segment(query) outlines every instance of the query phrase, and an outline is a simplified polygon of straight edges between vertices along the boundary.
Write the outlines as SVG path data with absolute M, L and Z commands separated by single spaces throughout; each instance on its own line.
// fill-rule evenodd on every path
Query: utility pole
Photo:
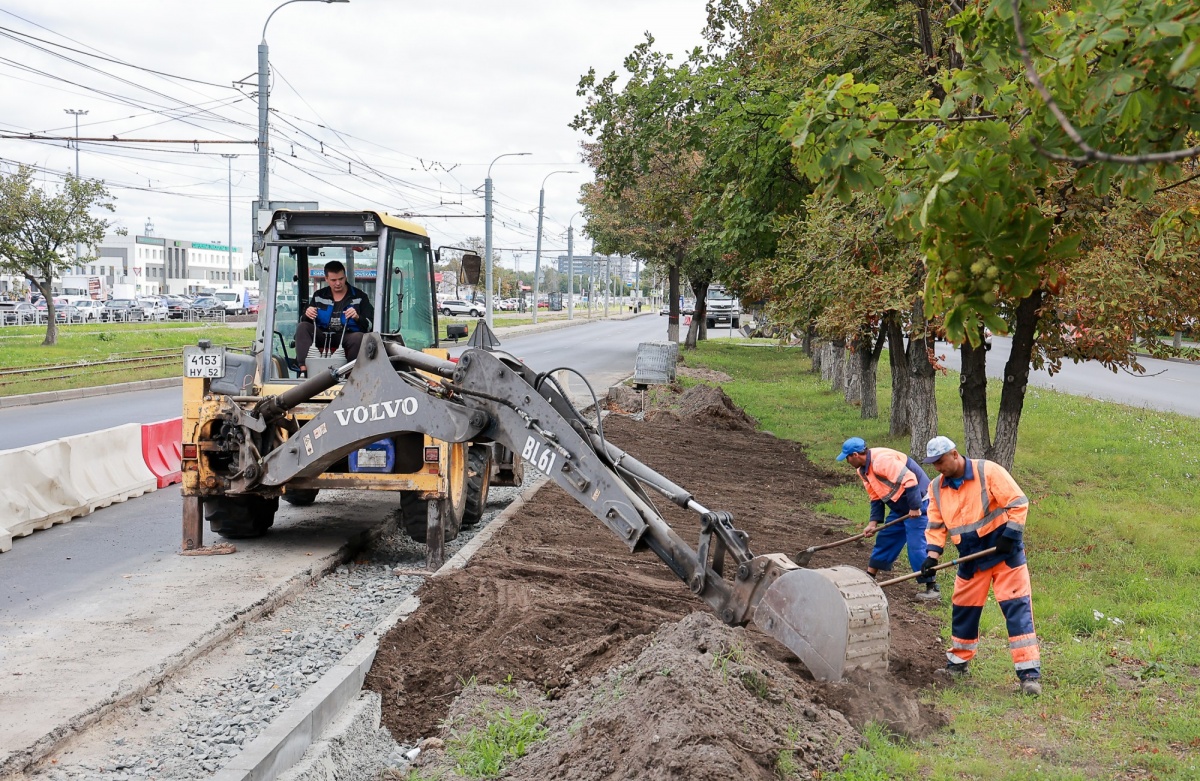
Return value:
M 606 255 L 605 271 L 604 304 L 604 317 L 608 319 L 609 313 L 609 290 L 611 281 L 610 268 L 611 255 Z
M 221 156 L 227 160 L 228 176 L 228 243 L 227 247 L 228 253 L 228 275 L 226 287 L 231 287 L 233 282 L 233 255 L 232 232 L 232 184 L 231 173 L 232 159 L 234 159 L 239 155 L 231 154 L 222 154 Z
M 74 142 L 75 154 L 75 175 L 77 180 L 80 176 L 79 145 L 79 116 L 88 114 L 88 110 L 64 109 L 64 112 L 74 116 L 75 126 L 75 138 Z M 75 252 L 76 266 L 78 267 L 80 263 L 81 253 L 81 246 L 79 242 L 76 242 Z
M 573 320 L 573 292 L 574 288 L 573 255 L 573 218 L 579 214 L 578 210 L 569 220 L 567 236 L 568 252 L 568 320 Z
M 493 325 L 493 261 L 492 252 L 493 188 L 491 174 L 491 169 L 497 160 L 507 156 L 527 156 L 533 154 L 528 152 L 506 153 L 496 156 L 489 165 L 485 182 L 485 255 L 486 277 L 485 283 L 486 297 L 485 303 L 486 315 L 486 323 L 490 329 Z
M 252 212 L 252 251 L 260 251 L 262 238 L 259 229 L 259 211 L 269 208 L 270 201 L 269 188 L 269 52 L 266 37 L 267 26 L 275 13 L 286 5 L 299 2 L 347 3 L 351 0 L 287 0 L 275 8 L 268 16 L 264 24 L 260 43 L 257 50 L 258 60 L 257 80 L 258 84 L 258 160 L 259 166 L 258 199 Z
M 545 182 L 551 176 L 557 173 L 578 173 L 575 171 L 560 170 L 551 172 L 544 177 L 539 193 L 538 221 L 535 266 L 532 289 L 533 293 L 533 324 L 537 323 L 539 292 L 540 263 L 543 228 L 544 198 Z

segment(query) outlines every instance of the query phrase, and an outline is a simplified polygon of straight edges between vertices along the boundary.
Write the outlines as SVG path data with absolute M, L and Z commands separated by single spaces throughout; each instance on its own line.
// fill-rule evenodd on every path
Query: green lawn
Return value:
M 45 326 L 6 327 L 0 331 L 0 372 L 46 366 L 60 366 L 135 357 L 139 354 L 176 352 L 181 357 L 162 366 L 142 367 L 127 365 L 101 366 L 83 370 L 74 368 L 31 375 L 0 375 L 0 396 L 6 396 L 178 376 L 182 375 L 182 348 L 208 338 L 215 344 L 249 347 L 254 335 L 253 329 L 216 324 L 168 323 L 150 324 L 113 324 L 79 325 L 59 329 L 57 345 L 42 346 L 45 333 Z
M 870 747 L 849 756 L 839 778 L 845 781 L 873 779 L 1200 779 L 1200 625 L 1196 624 L 1200 600 L 1200 420 L 1031 388 L 1027 396 L 1013 475 L 1031 500 L 1027 534 L 1036 626 L 1042 645 L 1045 694 L 1035 701 L 1016 695 L 1002 617 L 993 603 L 984 612 L 979 653 L 968 682 L 929 696 L 952 718 L 949 727 L 919 744 L 891 744 L 876 736 Z M 888 438 L 887 408 L 890 392 L 886 355 L 880 364 L 880 419 L 865 421 L 810 370 L 811 361 L 797 348 L 739 346 L 740 341 L 712 340 L 684 358 L 689 365 L 704 365 L 735 377 L 725 391 L 774 434 L 804 443 L 811 459 L 832 464 L 844 438 L 857 434 L 871 443 L 908 451 L 909 441 Z M 961 443 L 962 428 L 955 372 L 937 380 L 942 433 Z M 823 509 L 859 523 L 867 517 L 866 497 L 860 486 L 846 484 Z M 1001 387 L 989 386 L 989 400 L 994 417 Z M 948 641 L 949 599 L 940 610 Z M 931 653 L 930 666 L 943 665 L 942 654 Z

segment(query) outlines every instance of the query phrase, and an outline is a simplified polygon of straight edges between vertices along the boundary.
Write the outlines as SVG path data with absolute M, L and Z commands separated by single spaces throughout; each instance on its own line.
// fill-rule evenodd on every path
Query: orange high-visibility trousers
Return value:
M 1018 675 L 1023 676 L 1040 670 L 1040 653 L 1033 623 L 1030 580 L 1027 565 L 1022 564 L 1014 568 L 1002 562 L 986 570 L 976 570 L 970 578 L 956 577 L 952 601 L 952 646 L 946 654 L 950 664 L 966 664 L 975 656 L 978 644 L 980 618 L 989 590 L 993 591 L 1006 620 L 1010 652 Z

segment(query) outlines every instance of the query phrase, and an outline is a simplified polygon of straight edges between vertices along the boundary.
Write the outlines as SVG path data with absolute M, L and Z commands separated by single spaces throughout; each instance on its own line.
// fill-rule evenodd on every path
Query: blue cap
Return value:
M 926 456 L 921 463 L 928 464 L 935 462 L 942 456 L 956 449 L 956 445 L 952 440 L 945 436 L 936 436 L 928 441 L 926 451 Z
M 859 437 L 851 437 L 844 442 L 841 452 L 835 460 L 842 461 L 852 454 L 865 452 L 867 448 L 864 440 Z

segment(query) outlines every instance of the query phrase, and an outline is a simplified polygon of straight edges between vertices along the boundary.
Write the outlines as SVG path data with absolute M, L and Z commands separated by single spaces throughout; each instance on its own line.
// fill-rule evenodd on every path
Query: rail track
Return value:
M 182 376 L 182 347 L 176 348 L 161 348 L 117 353 L 108 359 L 97 361 L 84 361 L 23 369 L 0 370 L 0 388 L 32 380 L 43 381 L 70 379 L 85 375 L 94 376 L 140 369 L 149 369 L 177 365 Z M 244 344 L 227 343 L 215 345 L 230 348 L 244 347 Z

